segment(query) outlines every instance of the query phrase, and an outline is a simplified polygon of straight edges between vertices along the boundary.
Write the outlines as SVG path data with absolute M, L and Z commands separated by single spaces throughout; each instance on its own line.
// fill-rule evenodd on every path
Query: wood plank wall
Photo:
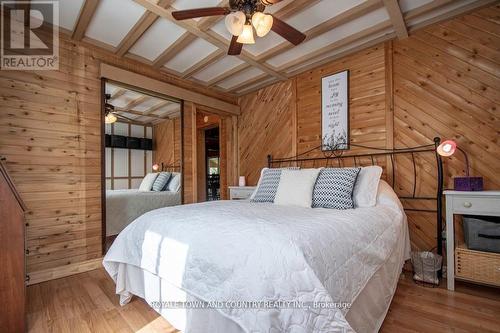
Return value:
M 321 77 L 347 69 L 350 69 L 350 114 L 351 142 L 376 147 L 385 147 L 388 143 L 386 137 L 385 66 L 384 45 L 379 45 L 323 67 L 309 71 L 287 81 L 270 86 L 240 99 L 241 110 L 239 131 L 240 173 L 246 176 L 249 184 L 256 184 L 262 167 L 266 165 L 266 156 L 270 154 L 276 157 L 285 157 L 306 152 L 321 145 Z M 322 156 L 322 152 L 313 152 L 308 157 Z
M 180 166 L 181 160 L 181 149 L 180 145 L 181 141 L 181 120 L 179 116 L 178 118 L 169 119 L 153 126 L 154 130 L 153 140 L 154 150 L 153 163 L 168 165 L 172 166 L 173 165 Z
M 270 153 L 277 157 L 293 155 L 294 150 L 301 153 L 320 144 L 321 77 L 346 69 L 350 69 L 350 104 L 351 142 L 380 147 L 404 147 L 430 143 L 435 136 L 455 139 L 471 158 L 472 175 L 484 176 L 486 189 L 500 189 L 500 104 L 500 5 L 495 5 L 414 33 L 407 39 L 388 43 L 368 49 L 240 98 L 241 114 L 239 133 L 240 174 L 246 176 L 249 184 L 255 184 L 259 176 L 259 170 L 266 165 L 265 156 Z M 430 249 L 435 246 L 435 213 L 418 213 L 407 211 L 413 248 Z M 431 154 L 417 160 L 420 172 L 417 178 L 417 193 L 434 195 L 436 185 L 434 159 Z M 413 175 L 411 161 L 405 157 L 397 160 L 395 175 L 395 189 L 401 195 L 412 190 L 410 179 Z M 463 157 L 459 153 L 450 158 L 445 158 L 445 187 L 452 188 L 452 176 L 463 175 L 465 169 Z M 407 208 L 435 208 L 433 202 L 404 202 Z
M 394 138 L 396 146 L 414 145 L 426 143 L 435 136 L 454 139 L 468 154 L 471 164 L 471 175 L 483 176 L 486 189 L 500 189 L 500 73 L 500 6 L 496 5 L 416 32 L 411 38 L 394 43 L 393 59 L 394 63 Z M 431 248 L 435 242 L 435 233 L 434 214 L 414 213 L 408 212 L 409 224 L 412 242 L 416 248 Z M 452 176 L 465 174 L 465 164 L 461 153 L 457 153 L 451 157 L 443 159 L 445 166 L 445 188 L 453 188 Z M 422 173 L 419 185 L 432 193 L 435 189 L 435 180 L 434 173 Z M 399 173 L 404 179 L 405 173 L 402 169 Z
M 7 157 L 7 166 L 28 208 L 27 219 L 27 267 L 32 283 L 100 266 L 101 246 L 101 191 L 100 104 L 101 88 L 99 68 L 102 62 L 109 64 L 236 104 L 236 99 L 228 95 L 216 92 L 160 72 L 153 68 L 132 60 L 118 57 L 111 53 L 82 43 L 75 43 L 63 34 L 60 41 L 60 69 L 56 71 L 0 71 L 0 155 Z

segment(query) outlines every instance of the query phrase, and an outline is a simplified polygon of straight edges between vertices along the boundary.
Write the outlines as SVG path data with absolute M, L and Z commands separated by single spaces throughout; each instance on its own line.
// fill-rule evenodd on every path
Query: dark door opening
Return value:
M 205 149 L 206 191 L 206 195 L 207 201 L 220 200 L 220 156 L 219 133 L 219 127 L 209 129 L 205 130 Z

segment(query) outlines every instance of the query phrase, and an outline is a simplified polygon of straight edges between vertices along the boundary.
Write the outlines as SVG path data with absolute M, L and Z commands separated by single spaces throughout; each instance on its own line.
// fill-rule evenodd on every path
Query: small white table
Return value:
M 257 186 L 229 186 L 230 198 L 230 200 L 242 200 L 249 199 L 256 187 Z
M 454 214 L 476 215 L 489 216 L 500 216 L 500 191 L 458 191 L 446 190 L 444 194 L 446 198 L 446 242 L 447 264 L 447 286 L 448 290 L 454 290 L 455 286 L 455 252 L 454 229 Z

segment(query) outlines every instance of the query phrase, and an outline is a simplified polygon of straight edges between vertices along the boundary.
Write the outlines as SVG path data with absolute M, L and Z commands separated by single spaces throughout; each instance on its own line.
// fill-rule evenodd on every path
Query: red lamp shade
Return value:
M 457 148 L 457 143 L 452 140 L 445 140 L 447 141 L 443 141 L 437 148 L 437 153 L 442 156 L 447 157 L 448 157 L 454 154 Z
M 470 169 L 468 157 L 464 150 L 457 146 L 456 142 L 452 140 L 445 140 L 436 148 L 436 152 L 441 156 L 446 157 L 452 156 L 457 150 L 461 151 L 465 159 L 466 167 L 466 177 L 454 177 L 454 189 L 458 191 L 483 191 L 483 177 L 470 177 L 469 174 Z

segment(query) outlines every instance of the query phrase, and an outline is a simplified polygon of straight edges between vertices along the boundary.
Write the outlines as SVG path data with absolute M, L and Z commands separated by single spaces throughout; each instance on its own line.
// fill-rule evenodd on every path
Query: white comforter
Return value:
M 312 209 L 253 203 L 246 201 L 223 201 L 164 208 L 149 212 L 140 217 L 120 233 L 104 259 L 104 267 L 115 281 L 122 264 L 134 265 L 159 276 L 175 286 L 204 301 L 218 301 L 239 300 L 250 301 L 277 300 L 332 303 L 337 302 L 353 302 L 370 278 L 389 256 L 398 237 L 402 237 L 406 229 L 404 215 L 398 203 L 388 201 L 388 205 L 380 204 L 374 207 L 342 211 L 327 209 Z M 295 308 L 277 309 L 268 308 L 246 309 L 221 308 L 220 312 L 237 323 L 247 332 L 352 332 L 344 316 L 348 309 L 326 308 L 299 309 Z M 130 296 L 127 290 L 116 290 L 125 299 Z

